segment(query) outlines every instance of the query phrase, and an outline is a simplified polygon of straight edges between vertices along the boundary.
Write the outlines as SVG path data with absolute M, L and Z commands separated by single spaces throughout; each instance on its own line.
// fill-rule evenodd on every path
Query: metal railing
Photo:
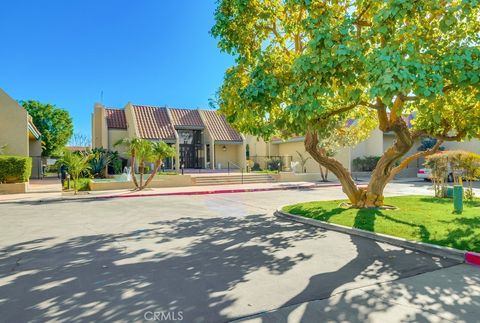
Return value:
M 241 184 L 245 183 L 244 182 L 244 171 L 243 167 L 241 167 L 237 164 L 229 161 L 228 163 L 227 161 L 227 169 L 228 175 L 230 175 L 230 171 L 232 167 L 241 170 Z

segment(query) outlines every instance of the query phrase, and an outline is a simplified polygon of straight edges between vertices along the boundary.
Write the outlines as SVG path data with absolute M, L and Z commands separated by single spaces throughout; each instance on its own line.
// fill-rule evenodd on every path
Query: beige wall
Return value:
M 42 164 L 41 155 L 42 151 L 41 142 L 40 140 L 33 139 L 29 139 L 29 153 L 32 158 L 32 170 L 31 177 L 34 178 L 41 178 L 42 172 Z
M 116 142 L 127 137 L 128 135 L 127 130 L 121 129 L 108 129 L 108 147 L 104 147 L 107 148 L 113 151 L 117 150 L 120 154 L 122 157 L 127 158 L 126 148 L 124 145 L 114 146 Z
M 307 173 L 319 173 L 319 165 L 310 155 L 305 149 L 303 141 L 296 142 L 288 142 L 275 145 L 278 147 L 278 154 L 281 156 L 292 156 L 292 161 L 296 162 L 300 162 L 300 158 L 297 151 L 301 153 L 305 157 L 310 157 L 306 164 L 306 169 Z M 350 148 L 341 148 L 335 156 L 347 169 L 350 169 Z M 296 169 L 296 172 L 302 172 L 299 164 Z M 328 177 L 330 178 L 333 177 L 333 174 Z
M 94 106 L 94 111 L 92 115 L 92 144 L 93 148 L 101 148 L 99 147 L 107 148 L 109 143 L 108 142 L 108 133 L 107 128 L 105 107 L 101 104 L 97 103 Z
M 478 154 L 480 154 L 480 141 L 477 139 L 473 139 L 469 141 L 459 142 L 445 142 L 443 145 L 446 149 L 451 150 L 464 150 L 474 152 Z
M 23 156 L 29 156 L 29 147 L 28 124 L 28 115 L 25 109 L 9 96 L 0 88 L 0 146 L 6 144 L 7 146 L 5 154 Z
M 218 167 L 220 163 L 222 169 L 226 169 L 228 162 L 232 162 L 240 166 L 241 166 L 241 161 L 239 158 L 240 151 L 242 150 L 242 144 L 215 144 L 215 168 L 219 168 Z M 226 152 L 221 148 L 226 145 Z
M 133 110 L 132 104 L 128 103 L 124 108 L 127 125 L 128 137 L 131 138 L 139 137 L 138 132 L 136 120 Z
M 265 142 L 262 138 L 258 138 L 254 136 L 248 135 L 246 136 L 245 137 L 245 141 L 249 146 L 250 156 L 268 156 L 272 155 L 271 153 L 271 149 L 270 147 L 272 144 L 268 142 Z
M 351 156 L 352 160 L 358 157 L 373 156 L 381 156 L 384 151 L 384 134 L 376 128 L 366 140 L 361 142 L 355 146 L 351 150 Z

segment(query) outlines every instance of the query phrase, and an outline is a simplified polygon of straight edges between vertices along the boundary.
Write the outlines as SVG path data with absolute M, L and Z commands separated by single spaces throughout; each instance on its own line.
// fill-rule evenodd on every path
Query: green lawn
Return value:
M 322 201 L 303 203 L 287 206 L 282 209 L 290 213 L 324 221 L 409 239 L 465 250 L 480 252 L 480 198 L 473 201 L 464 201 L 464 212 L 460 214 L 453 214 L 453 201 L 449 199 L 442 199 L 424 196 L 404 196 L 385 198 L 385 204 L 397 206 L 396 210 L 359 209 L 347 209 L 339 207 L 340 203 L 347 201 Z

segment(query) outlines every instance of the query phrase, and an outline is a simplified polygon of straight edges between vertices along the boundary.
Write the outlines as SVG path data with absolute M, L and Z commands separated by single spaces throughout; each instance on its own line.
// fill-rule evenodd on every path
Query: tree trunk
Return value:
M 376 207 L 383 206 L 383 202 L 384 198 L 383 194 L 385 187 L 398 172 L 406 166 L 397 171 L 392 171 L 395 167 L 395 163 L 407 153 L 411 149 L 414 144 L 414 140 L 411 135 L 406 123 L 399 117 L 391 127 L 391 130 L 396 134 L 396 139 L 393 145 L 384 152 L 373 171 L 367 188 L 362 194 L 362 196 L 357 206 L 361 208 L 364 207 Z
M 136 178 L 135 169 L 135 155 L 136 154 L 132 153 L 131 158 L 131 173 L 134 184 L 137 189 L 139 189 L 139 185 Z
M 339 161 L 332 157 L 328 157 L 324 149 L 319 148 L 318 143 L 318 137 L 316 133 L 308 132 L 305 137 L 304 143 L 306 150 L 312 157 L 315 160 L 322 166 L 331 170 L 341 183 L 343 192 L 346 194 L 352 204 L 356 206 L 360 200 L 361 192 L 353 180 L 349 172 Z
M 323 183 L 324 182 L 326 181 L 325 176 L 323 169 L 321 165 L 319 165 L 320 173 Z
M 369 208 L 378 207 L 383 205 L 383 194 L 385 187 L 397 173 L 408 165 L 410 161 L 419 157 L 419 154 L 408 158 L 405 162 L 395 168 L 395 163 L 409 151 L 414 144 L 415 137 L 410 132 L 405 122 L 402 118 L 398 118 L 386 128 L 382 131 L 392 131 L 396 134 L 396 139 L 392 147 L 388 148 L 381 157 L 373 171 L 367 188 L 359 188 L 353 180 L 349 172 L 339 161 L 332 157 L 328 157 L 325 151 L 318 146 L 318 134 L 310 132 L 305 136 L 305 148 L 316 161 L 322 166 L 334 173 L 342 185 L 343 192 L 345 193 L 354 207 L 363 208 Z M 422 154 L 422 155 L 430 153 L 431 151 Z
M 141 160 L 139 165 L 140 167 L 139 166 L 140 179 L 139 186 L 139 190 L 142 190 L 144 188 L 143 185 L 144 166 L 144 160 Z
M 146 182 L 145 183 L 144 187 L 142 189 L 148 186 L 151 181 L 152 181 L 159 169 L 161 165 L 161 160 L 157 160 L 155 163 L 154 170 L 150 175 Z

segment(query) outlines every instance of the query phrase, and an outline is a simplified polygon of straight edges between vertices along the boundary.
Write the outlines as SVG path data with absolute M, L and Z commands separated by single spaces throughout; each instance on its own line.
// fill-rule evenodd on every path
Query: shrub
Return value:
M 251 168 L 252 171 L 260 171 L 261 169 L 260 164 L 256 162 L 255 162 Z
M 118 158 L 116 160 L 115 158 L 112 162 L 113 173 L 116 174 L 121 174 L 123 170 L 122 168 L 123 164 L 122 160 Z
M 32 165 L 32 161 L 30 157 L 16 156 L 6 156 L 2 155 L 0 158 L 0 183 L 18 183 L 27 182 L 31 174 Z
M 465 191 L 465 197 L 468 199 L 473 199 L 474 194 L 471 182 L 480 178 L 480 155 L 472 152 L 457 150 L 438 153 L 427 157 L 426 160 L 425 165 L 432 170 L 432 178 L 436 194 L 436 196 L 445 196 L 444 192 L 446 189 L 446 179 L 450 171 L 452 172 L 454 179 L 454 183 L 457 185 L 462 184 L 462 179 L 468 180 L 468 187 Z M 438 188 L 440 192 L 436 192 Z
M 90 191 L 90 186 L 89 186 L 91 179 L 89 178 L 79 178 L 77 181 L 77 190 L 80 191 Z M 68 189 L 68 182 L 69 181 L 65 180 L 64 185 L 64 189 Z M 70 188 L 74 187 L 73 186 L 73 181 L 71 181 L 70 184 Z
M 266 161 L 266 165 L 268 170 L 276 171 L 280 170 L 282 166 L 281 161 L 280 159 L 274 158 L 267 158 Z
M 379 156 L 365 156 L 363 157 L 358 157 L 352 160 L 352 165 L 353 171 L 363 171 L 365 172 L 374 170 L 378 162 L 381 157 Z

